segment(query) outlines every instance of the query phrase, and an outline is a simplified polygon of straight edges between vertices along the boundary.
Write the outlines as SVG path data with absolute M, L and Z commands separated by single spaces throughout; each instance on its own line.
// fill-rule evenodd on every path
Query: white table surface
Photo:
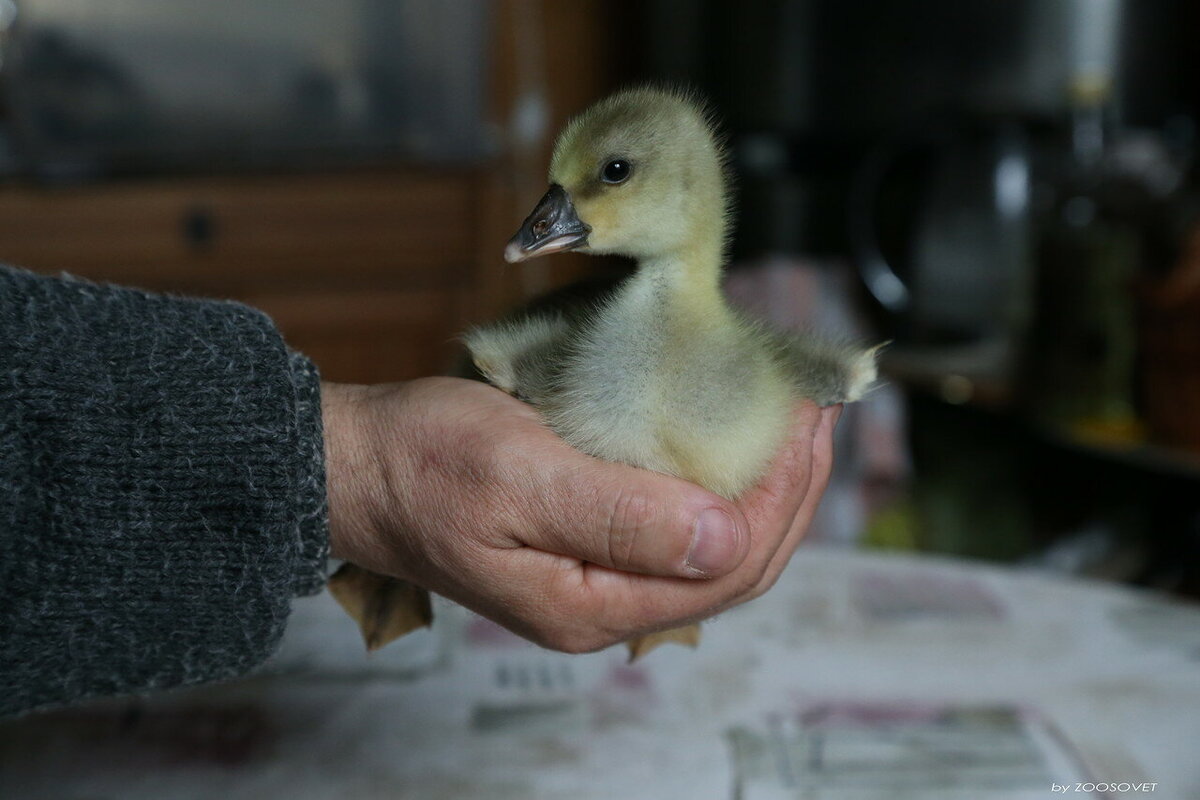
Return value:
M 75 800 L 195 798 L 373 799 L 712 798 L 856 798 L 1040 798 L 1058 795 L 1200 799 L 1200 610 L 1127 589 L 948 560 L 827 550 L 803 547 L 773 592 L 708 624 L 698 652 L 668 646 L 630 667 L 621 648 L 579 657 L 545 652 L 456 607 L 440 602 L 434 631 L 413 634 L 372 657 L 364 654 L 351 624 L 326 594 L 298 602 L 285 643 L 265 674 L 233 683 L 139 699 L 110 701 L 0 724 L 0 798 Z

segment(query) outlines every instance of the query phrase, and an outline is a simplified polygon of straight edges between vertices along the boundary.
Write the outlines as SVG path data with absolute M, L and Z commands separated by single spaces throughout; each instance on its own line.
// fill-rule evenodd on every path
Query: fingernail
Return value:
M 705 575 L 723 571 L 737 555 L 738 537 L 736 525 L 729 514 L 718 508 L 708 508 L 701 512 L 695 524 L 686 563 L 689 568 Z
M 831 428 L 835 428 L 842 414 L 844 407 L 841 403 L 824 409 L 824 411 L 828 414 Z

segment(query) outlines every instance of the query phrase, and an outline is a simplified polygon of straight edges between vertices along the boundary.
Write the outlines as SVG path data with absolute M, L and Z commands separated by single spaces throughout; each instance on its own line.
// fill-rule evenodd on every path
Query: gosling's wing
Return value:
M 778 357 L 799 393 L 823 406 L 860 400 L 877 378 L 876 356 L 883 345 L 867 348 L 851 343 L 826 340 L 807 334 L 788 334 L 772 333 Z
M 593 278 L 580 281 L 541 296 L 496 322 L 471 329 L 463 338 L 474 366 L 474 373 L 470 369 L 458 371 L 465 377 L 481 378 L 513 395 L 537 404 L 547 396 L 570 355 L 572 337 L 588 324 L 597 307 L 607 301 L 620 283 L 622 278 Z
M 506 392 L 523 399 L 530 399 L 539 394 L 552 376 L 550 371 L 556 356 L 564 347 L 571 326 L 561 314 L 547 313 L 511 319 L 471 329 L 464 335 L 464 342 L 475 366 L 485 380 Z

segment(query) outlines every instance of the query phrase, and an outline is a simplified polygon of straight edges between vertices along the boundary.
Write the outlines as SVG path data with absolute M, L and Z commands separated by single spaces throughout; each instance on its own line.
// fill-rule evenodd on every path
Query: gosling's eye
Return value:
M 601 178 L 605 183 L 614 184 L 619 184 L 627 180 L 631 172 L 631 166 L 628 161 L 617 159 L 606 163 L 601 171 Z

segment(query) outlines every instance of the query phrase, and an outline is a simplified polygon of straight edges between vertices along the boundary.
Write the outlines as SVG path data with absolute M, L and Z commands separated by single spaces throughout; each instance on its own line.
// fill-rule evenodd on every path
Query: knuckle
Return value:
M 478 462 L 493 473 L 498 472 L 511 451 L 511 433 L 502 426 L 486 426 L 472 432 L 473 444 Z
M 782 574 L 783 570 L 781 565 L 771 564 L 760 575 L 758 580 L 754 582 L 753 586 L 748 589 L 745 596 L 746 601 L 754 600 L 763 595 L 775 586 Z
M 577 655 L 585 654 L 599 651 L 604 649 L 612 643 L 608 641 L 592 636 L 583 635 L 571 637 L 565 642 L 561 652 Z
M 638 543 L 645 532 L 653 528 L 657 520 L 657 513 L 654 505 L 648 496 L 634 489 L 622 488 L 616 495 L 609 510 L 608 535 L 607 542 L 609 559 L 613 567 L 620 569 L 627 568 L 633 565 Z
M 447 472 L 454 480 L 470 486 L 485 485 L 494 481 L 501 462 L 504 447 L 501 433 L 496 429 L 483 426 L 462 426 L 447 433 L 443 440 L 451 445 L 429 450 L 432 454 L 430 462 L 420 465 L 429 471 Z
M 770 576 L 765 576 L 747 590 L 744 596 L 744 601 L 748 602 L 756 599 L 760 597 L 764 594 L 774 585 L 775 579 Z
M 741 601 L 752 599 L 759 596 L 755 593 L 761 585 L 764 577 L 764 572 L 760 569 L 746 569 L 737 579 L 734 583 L 734 599 Z
M 605 648 L 613 642 L 590 631 L 585 631 L 569 628 L 561 628 L 546 632 L 534 642 L 545 648 L 559 652 L 576 655 L 594 652 Z
M 458 505 L 452 509 L 457 513 L 470 512 L 475 518 L 485 520 L 488 524 L 476 526 L 471 533 L 476 537 L 514 539 L 526 528 L 533 509 L 522 491 L 519 477 L 522 465 L 514 456 L 514 449 L 510 434 L 499 427 L 473 426 L 455 433 L 448 448 L 442 448 L 450 453 L 439 467 L 444 482 L 442 486 L 446 491 L 440 502 Z M 429 470 L 425 475 L 437 475 L 437 471 Z M 462 504 L 468 497 L 471 503 Z
M 573 615 L 552 626 L 552 630 L 548 631 L 546 646 L 550 649 L 571 654 L 584 654 L 602 650 L 628 638 L 622 631 L 604 623 L 601 615 L 582 617 L 578 615 Z
M 541 615 L 530 627 L 527 637 L 536 644 L 546 649 L 569 654 L 580 654 L 592 652 L 602 649 L 614 643 L 616 639 L 607 636 L 605 632 L 597 626 L 581 622 L 582 617 L 576 613 L 563 613 L 551 615 Z
M 562 651 L 562 647 L 566 640 L 564 630 L 555 625 L 538 620 L 532 623 L 522 632 L 523 636 L 538 646 L 549 650 Z

